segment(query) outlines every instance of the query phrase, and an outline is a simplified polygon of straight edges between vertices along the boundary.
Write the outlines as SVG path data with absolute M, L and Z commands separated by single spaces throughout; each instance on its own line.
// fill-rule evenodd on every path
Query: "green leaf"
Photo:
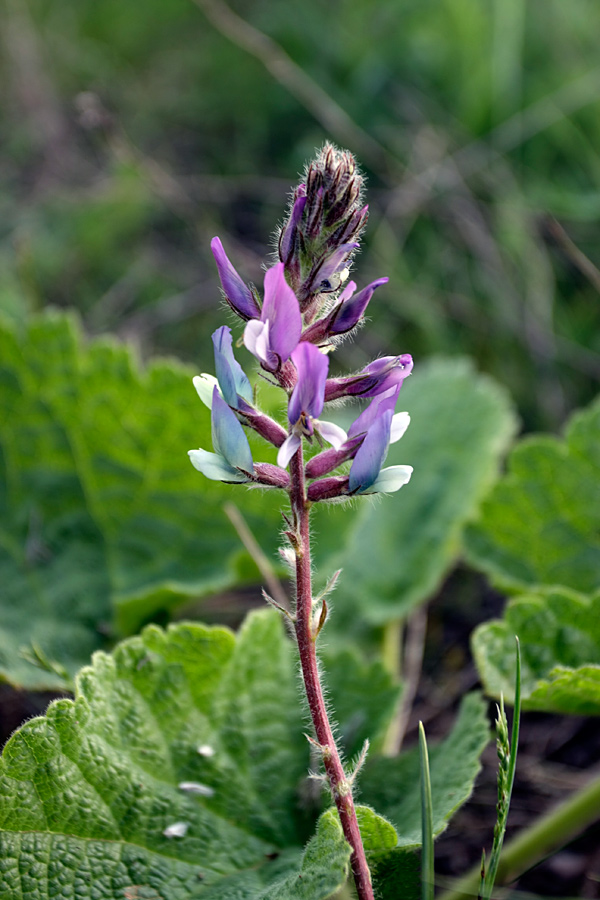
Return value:
M 376 897 L 380 900 L 416 900 L 420 899 L 420 870 L 418 856 L 414 853 L 398 846 L 398 835 L 391 823 L 368 807 L 356 806 L 357 818 L 371 874 Z
M 339 651 L 327 650 L 322 655 L 324 673 L 323 680 L 331 704 L 332 714 L 335 718 L 340 744 L 348 758 L 358 755 L 363 747 L 365 740 L 369 739 L 371 756 L 379 749 L 388 726 L 395 712 L 401 689 L 379 661 L 366 662 L 353 647 Z
M 600 715 L 600 592 L 590 597 L 567 590 L 555 590 L 543 595 L 528 595 L 512 599 L 507 606 L 503 619 L 485 623 L 475 630 L 472 639 L 473 653 L 487 693 L 498 698 L 501 693 L 512 702 L 515 680 L 514 635 L 519 636 L 522 661 L 522 699 L 524 708 L 582 715 Z
M 192 371 L 173 362 L 157 361 L 141 372 L 128 348 L 114 341 L 96 340 L 84 345 L 74 318 L 56 313 L 32 319 L 23 334 L 0 325 L 0 567 L 0 676 L 30 687 L 61 687 L 58 675 L 39 671 L 23 661 L 22 650 L 35 641 L 45 656 L 74 673 L 104 641 L 106 633 L 133 631 L 159 612 L 163 614 L 186 597 L 196 597 L 235 582 L 239 539 L 221 508 L 237 489 L 204 479 L 189 463 L 186 450 L 200 446 L 211 448 L 209 413 L 199 400 L 191 383 Z M 244 515 L 268 553 L 274 550 L 278 536 L 278 497 L 244 491 Z
M 390 449 L 386 465 L 409 464 L 415 467 L 410 483 L 397 495 L 382 498 L 375 504 L 364 503 L 352 525 L 347 545 L 340 558 L 335 558 L 334 567 L 344 569 L 339 589 L 343 597 L 336 610 L 346 621 L 358 616 L 374 624 L 381 624 L 401 617 L 433 594 L 458 556 L 465 522 L 472 516 L 496 474 L 500 457 L 514 431 L 514 418 L 504 391 L 489 379 L 477 374 L 466 360 L 444 360 L 420 366 L 402 389 L 398 407 L 410 411 L 411 423 L 404 437 Z
M 140 636 L 123 642 L 110 657 L 99 652 L 77 678 L 75 700 L 54 701 L 45 717 L 31 720 L 7 742 L 0 766 L 0 896 L 29 900 L 141 897 L 183 900 L 191 897 L 284 900 L 325 900 L 345 882 L 350 851 L 336 818 L 327 812 L 302 855 L 303 830 L 295 792 L 306 770 L 308 756 L 296 694 L 294 661 L 277 616 L 267 611 L 250 617 L 237 640 L 228 630 L 192 624 L 173 625 L 166 633 L 151 625 Z M 176 823 L 185 823 L 183 836 L 167 836 Z M 185 782 L 205 786 L 197 794 L 180 788 Z
M 480 769 L 479 758 L 490 737 L 485 705 L 480 695 L 475 693 L 466 696 L 462 703 L 459 715 L 451 733 L 445 740 L 429 749 L 430 772 L 433 803 L 433 832 L 436 837 L 445 829 L 451 814 L 470 797 L 475 779 Z M 361 798 L 376 809 L 393 823 L 399 835 L 399 846 L 406 848 L 421 846 L 421 804 L 419 766 L 419 749 L 416 747 L 396 758 L 381 758 L 368 760 L 360 777 Z
M 499 586 L 514 591 L 531 590 L 535 592 L 548 587 L 565 587 L 584 593 L 593 593 L 600 585 L 600 398 L 590 408 L 573 416 L 563 440 L 548 436 L 526 438 L 510 454 L 507 474 L 496 487 L 483 505 L 481 520 L 469 530 L 467 543 L 470 560 L 489 575 Z

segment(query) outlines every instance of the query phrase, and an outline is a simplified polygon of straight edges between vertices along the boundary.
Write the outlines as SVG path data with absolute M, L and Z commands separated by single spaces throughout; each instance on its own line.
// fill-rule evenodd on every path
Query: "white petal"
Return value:
M 213 390 L 215 386 L 220 390 L 217 379 L 213 376 L 209 374 L 203 373 L 202 375 L 193 377 L 193 384 L 201 400 L 208 409 L 212 409 Z
M 392 493 L 398 490 L 410 480 L 413 471 L 413 467 L 405 465 L 386 467 L 381 470 L 377 479 L 367 490 L 361 493 L 367 494 L 374 493 Z
M 333 423 L 321 420 L 315 423 L 321 436 L 338 451 L 348 438 L 346 432 L 340 427 Z
M 248 481 L 247 477 L 229 465 L 223 457 L 217 454 L 201 449 L 187 451 L 193 466 L 204 475 L 211 480 L 243 483 Z
M 394 415 L 392 419 L 391 426 L 390 443 L 395 443 L 403 436 L 410 423 L 410 416 L 408 412 L 401 412 Z
M 257 358 L 264 363 L 268 363 L 268 341 L 269 325 L 268 320 L 264 323 L 258 319 L 253 319 L 247 322 L 244 332 L 243 341 L 248 350 Z
M 277 464 L 282 468 L 286 468 L 293 456 L 301 446 L 301 438 L 296 434 L 292 432 L 285 440 L 279 449 L 277 459 Z

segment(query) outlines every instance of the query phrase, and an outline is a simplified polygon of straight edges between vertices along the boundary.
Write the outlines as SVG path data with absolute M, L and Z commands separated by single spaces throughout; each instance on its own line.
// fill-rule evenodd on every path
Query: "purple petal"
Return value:
M 323 409 L 325 384 L 330 360 L 314 345 L 303 341 L 292 353 L 292 361 L 298 373 L 298 379 L 291 396 L 288 409 L 288 416 L 290 423 L 296 424 L 304 413 L 307 417 L 318 418 Z
M 246 320 L 260 317 L 260 310 L 250 289 L 241 278 L 229 260 L 218 237 L 214 237 L 211 242 L 211 247 L 216 263 L 221 283 L 226 299 L 235 312 L 242 318 Z
M 362 433 L 368 432 L 380 416 L 389 411 L 393 412 L 401 386 L 397 385 L 380 394 L 373 398 L 369 405 L 357 418 L 351 425 L 348 433 L 349 437 L 354 437 Z
M 317 283 L 329 282 L 332 276 L 344 268 L 347 260 L 352 251 L 359 247 L 359 243 L 344 243 L 338 247 L 327 257 L 323 261 L 312 280 L 314 286 L 316 287 Z
M 238 394 L 249 403 L 253 401 L 252 388 L 248 379 L 240 365 L 234 357 L 232 343 L 231 328 L 223 326 L 213 333 L 212 337 L 214 349 L 216 376 L 224 398 L 228 405 L 236 409 L 238 408 Z
M 269 350 L 278 355 L 282 364 L 288 360 L 299 341 L 302 329 L 302 318 L 297 298 L 294 292 L 285 281 L 285 272 L 283 263 L 278 263 L 266 272 L 264 282 L 264 300 L 260 321 L 269 323 L 269 337 L 268 342 Z
M 307 200 L 305 194 L 301 192 L 297 189 L 290 217 L 281 234 L 279 244 L 279 253 L 281 261 L 287 264 L 294 249 L 296 234 L 298 225 L 302 218 Z
M 352 329 L 361 319 L 371 299 L 376 288 L 388 282 L 389 278 L 385 277 L 373 282 L 362 290 L 351 299 L 345 299 L 343 293 L 340 298 L 344 300 L 330 328 L 331 334 L 342 334 Z
M 220 395 L 216 386 L 213 393 L 212 416 L 211 415 L 213 448 L 232 467 L 249 473 L 253 473 L 253 462 L 250 447 L 243 428 L 232 410 Z
M 352 493 L 366 490 L 376 481 L 386 456 L 388 448 L 392 415 L 392 411 L 387 409 L 375 422 L 368 432 L 354 459 L 349 475 L 349 488 Z

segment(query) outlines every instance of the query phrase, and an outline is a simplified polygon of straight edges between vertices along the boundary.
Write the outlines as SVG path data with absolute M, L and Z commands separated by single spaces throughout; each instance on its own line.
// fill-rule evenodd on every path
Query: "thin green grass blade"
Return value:
M 428 752 L 425 732 L 422 722 L 419 722 L 419 740 L 421 787 L 422 848 L 422 900 L 434 900 L 434 847 L 433 824 L 433 810 Z

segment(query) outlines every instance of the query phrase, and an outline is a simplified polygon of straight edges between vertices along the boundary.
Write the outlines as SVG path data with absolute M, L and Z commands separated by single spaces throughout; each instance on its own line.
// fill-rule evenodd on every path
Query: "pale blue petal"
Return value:
M 230 466 L 220 455 L 200 449 L 196 450 L 190 450 L 188 453 L 193 466 L 210 480 L 232 482 L 245 482 L 249 480 L 240 472 Z
M 368 490 L 377 478 L 388 451 L 391 421 L 393 413 L 390 409 L 379 416 L 370 428 L 354 459 L 349 475 L 349 489 L 351 493 Z
M 213 394 L 216 386 L 218 390 L 218 381 L 214 376 L 205 373 L 193 378 L 193 384 L 201 400 L 208 409 L 212 409 Z
M 212 432 L 213 446 L 216 452 L 221 456 L 235 469 L 239 469 L 249 473 L 253 473 L 253 463 L 249 443 L 243 428 L 235 414 L 215 389 L 213 395 L 212 420 Z
M 385 468 L 381 470 L 378 477 L 370 487 L 363 491 L 359 491 L 359 493 L 369 494 L 376 493 L 393 493 L 409 482 L 413 471 L 413 467 L 406 465 L 399 465 Z
M 212 334 L 214 348 L 215 366 L 218 382 L 226 402 L 233 408 L 238 408 L 238 394 L 250 404 L 253 398 L 251 386 L 249 380 L 233 354 L 231 330 L 228 326 L 223 326 Z

